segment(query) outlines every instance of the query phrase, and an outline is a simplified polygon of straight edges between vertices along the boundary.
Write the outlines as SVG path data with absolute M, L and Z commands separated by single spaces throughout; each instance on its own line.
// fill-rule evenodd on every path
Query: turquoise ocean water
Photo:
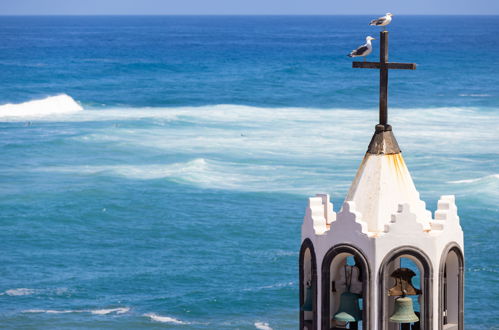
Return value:
M 240 17 L 0 17 L 0 305 L 0 327 L 67 329 L 99 328 L 258 329 L 294 329 L 298 327 L 298 255 L 301 223 L 308 195 L 330 192 L 337 211 L 361 161 L 377 120 L 378 73 L 374 70 L 353 70 L 346 55 L 370 34 L 377 38 L 378 29 L 367 26 L 370 16 L 275 17 Z M 499 328 L 499 260 L 497 256 L 499 181 L 499 17 L 396 16 L 390 27 L 390 58 L 394 61 L 418 63 L 418 70 L 390 72 L 390 120 L 413 178 L 429 209 L 434 211 L 440 194 L 455 194 L 465 235 L 466 253 L 466 329 Z

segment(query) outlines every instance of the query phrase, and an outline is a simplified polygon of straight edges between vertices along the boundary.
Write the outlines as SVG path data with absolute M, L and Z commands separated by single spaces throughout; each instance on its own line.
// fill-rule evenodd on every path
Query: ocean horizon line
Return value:
M 380 14 L 378 13 L 348 14 L 323 14 L 319 13 L 301 14 L 268 14 L 264 13 L 254 14 L 183 14 L 180 13 L 176 14 L 110 14 L 105 13 L 97 14 L 60 14 L 55 13 L 51 14 L 0 14 L 0 17 L 318 17 L 356 17 L 375 16 Z M 482 17 L 495 17 L 499 16 L 499 14 L 407 14 L 401 13 L 403 14 L 397 14 L 398 17 L 402 16 L 407 17 L 473 17 L 477 16 Z

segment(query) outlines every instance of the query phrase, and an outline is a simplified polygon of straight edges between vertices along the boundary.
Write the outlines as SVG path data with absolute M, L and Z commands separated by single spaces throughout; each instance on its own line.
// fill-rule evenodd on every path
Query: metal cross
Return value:
M 351 67 L 357 68 L 380 69 L 380 88 L 379 111 L 379 123 L 382 125 L 387 125 L 388 117 L 387 109 L 388 103 L 388 69 L 401 69 L 416 70 L 416 63 L 394 63 L 388 62 L 388 31 L 380 31 L 380 62 L 353 62 Z

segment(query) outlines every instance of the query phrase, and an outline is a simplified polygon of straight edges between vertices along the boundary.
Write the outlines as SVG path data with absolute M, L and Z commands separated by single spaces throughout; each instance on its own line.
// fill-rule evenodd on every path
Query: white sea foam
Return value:
M 108 163 L 89 162 L 89 166 L 76 164 L 34 168 L 35 171 L 50 171 L 83 175 L 117 176 L 137 180 L 166 179 L 206 188 L 307 194 L 322 192 L 344 195 L 371 138 L 374 124 L 377 120 L 377 110 L 318 109 L 296 108 L 268 108 L 234 105 L 216 105 L 196 107 L 88 109 L 58 116 L 46 116 L 38 120 L 77 122 L 109 122 L 109 125 L 87 125 L 84 130 L 70 138 L 85 154 L 85 148 L 106 150 Z M 414 175 L 419 168 L 440 168 L 438 177 L 433 178 L 433 182 L 444 184 L 468 174 L 474 154 L 480 156 L 484 151 L 476 145 L 487 145 L 487 154 L 499 153 L 499 129 L 499 115 L 493 111 L 482 111 L 471 108 L 437 108 L 433 109 L 391 109 L 391 122 L 405 157 L 418 156 L 405 159 Z M 147 161 L 119 162 L 112 159 L 115 151 L 146 155 L 148 159 L 164 159 L 164 155 L 182 155 L 168 158 L 177 160 L 163 163 Z M 442 169 L 453 168 L 453 172 Z
M 277 157 L 298 154 L 302 156 L 322 160 L 316 155 L 327 157 L 357 150 L 364 150 L 370 139 L 377 114 L 376 110 L 370 111 L 337 109 L 263 108 L 240 106 L 219 105 L 215 106 L 153 109 L 141 108 L 135 109 L 91 110 L 66 118 L 70 120 L 108 121 L 123 120 L 155 120 L 146 127 L 136 128 L 112 128 L 96 129 L 86 135 L 77 137 L 81 142 L 125 145 L 138 148 L 147 148 L 166 151 L 172 150 L 193 153 L 218 152 L 222 150 L 232 155 L 251 156 L 256 152 Z M 392 109 L 395 132 L 404 149 L 412 148 L 420 150 L 432 144 L 434 150 L 439 149 L 443 152 L 450 152 L 459 147 L 460 152 L 475 151 L 474 144 L 497 136 L 495 128 L 499 123 L 499 116 L 494 113 L 483 113 L 470 108 L 440 108 L 436 109 Z M 176 129 L 172 122 L 186 122 L 191 124 L 191 128 Z M 497 145 L 489 147 L 498 149 Z
M 65 94 L 55 96 L 51 96 L 43 99 L 30 101 L 18 104 L 6 104 L 0 106 L 0 120 L 22 120 L 22 121 L 63 115 L 72 114 L 83 110 L 82 106 L 69 96 Z
M 154 321 L 164 323 L 168 323 L 182 325 L 191 324 L 188 322 L 179 320 L 172 317 L 165 316 L 161 316 L 154 313 L 146 313 L 148 314 L 143 314 L 143 316 L 147 317 Z
M 490 175 L 482 177 L 471 179 L 467 179 L 459 180 L 449 181 L 449 183 L 456 184 L 460 184 L 473 183 L 491 180 L 495 180 L 499 179 L 499 174 L 492 174 L 494 175 Z
M 106 309 L 90 310 L 91 315 L 92 314 L 99 315 L 104 315 L 114 313 L 118 314 L 122 314 L 126 313 L 130 311 L 130 308 L 126 307 L 122 307 L 118 308 Z
M 55 288 L 43 289 L 21 288 L 17 288 L 15 289 L 10 289 L 0 293 L 0 295 L 17 296 L 38 295 L 42 294 L 45 295 L 61 295 L 65 294 L 68 290 L 67 288 Z
M 12 289 L 6 290 L 3 294 L 10 296 L 22 296 L 31 295 L 36 293 L 36 291 L 35 289 L 23 288 L 18 288 L 16 289 Z
M 254 324 L 257 329 L 262 330 L 272 330 L 272 329 L 269 325 L 269 323 L 263 322 L 255 322 Z
M 176 182 L 187 183 L 205 188 L 251 191 L 282 191 L 309 192 L 306 187 L 294 187 L 292 176 L 298 177 L 307 173 L 307 169 L 299 166 L 276 166 L 217 161 L 202 158 L 198 158 L 189 161 L 170 164 L 147 164 L 125 165 L 63 166 L 46 167 L 37 169 L 37 171 L 49 172 L 68 173 L 80 175 L 102 175 L 122 177 L 135 180 L 169 179 Z M 273 177 L 268 177 L 271 172 Z M 316 179 L 320 178 L 317 173 Z M 308 171 L 310 176 L 314 175 Z M 276 183 L 271 185 L 268 183 Z
M 73 313 L 77 313 L 82 312 L 84 311 L 76 310 L 54 310 L 36 309 L 30 309 L 28 310 L 24 310 L 23 313 L 41 313 L 56 314 Z
M 283 283 L 278 283 L 270 285 L 255 287 L 243 289 L 243 291 L 256 291 L 272 289 L 279 288 L 287 287 L 291 287 L 295 285 L 295 283 L 293 282 L 287 282 Z
M 488 94 L 473 93 L 469 94 L 459 94 L 459 96 L 464 97 L 492 97 L 490 96 L 492 95 Z
M 33 309 L 25 310 L 22 312 L 27 313 L 40 313 L 55 314 L 78 313 L 89 313 L 95 315 L 105 315 L 114 313 L 115 314 L 122 314 L 126 313 L 130 311 L 130 308 L 126 307 L 118 307 L 120 308 L 104 309 L 88 310 L 84 309 L 78 310 L 61 310 L 39 309 Z

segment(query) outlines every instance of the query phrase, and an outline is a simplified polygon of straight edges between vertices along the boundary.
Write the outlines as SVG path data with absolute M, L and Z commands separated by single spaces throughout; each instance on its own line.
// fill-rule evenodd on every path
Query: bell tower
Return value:
M 385 330 L 408 329 L 443 330 L 451 329 L 464 330 L 464 259 L 463 232 L 461 228 L 454 196 L 444 195 L 440 197 L 434 215 L 427 209 L 414 184 L 388 120 L 388 69 L 415 69 L 417 65 L 410 63 L 388 63 L 388 31 L 381 31 L 380 62 L 353 62 L 353 68 L 380 69 L 380 119 L 367 150 L 340 210 L 335 212 L 328 194 L 319 194 L 309 198 L 303 223 L 299 264 L 300 294 L 300 329 L 374 329 Z

